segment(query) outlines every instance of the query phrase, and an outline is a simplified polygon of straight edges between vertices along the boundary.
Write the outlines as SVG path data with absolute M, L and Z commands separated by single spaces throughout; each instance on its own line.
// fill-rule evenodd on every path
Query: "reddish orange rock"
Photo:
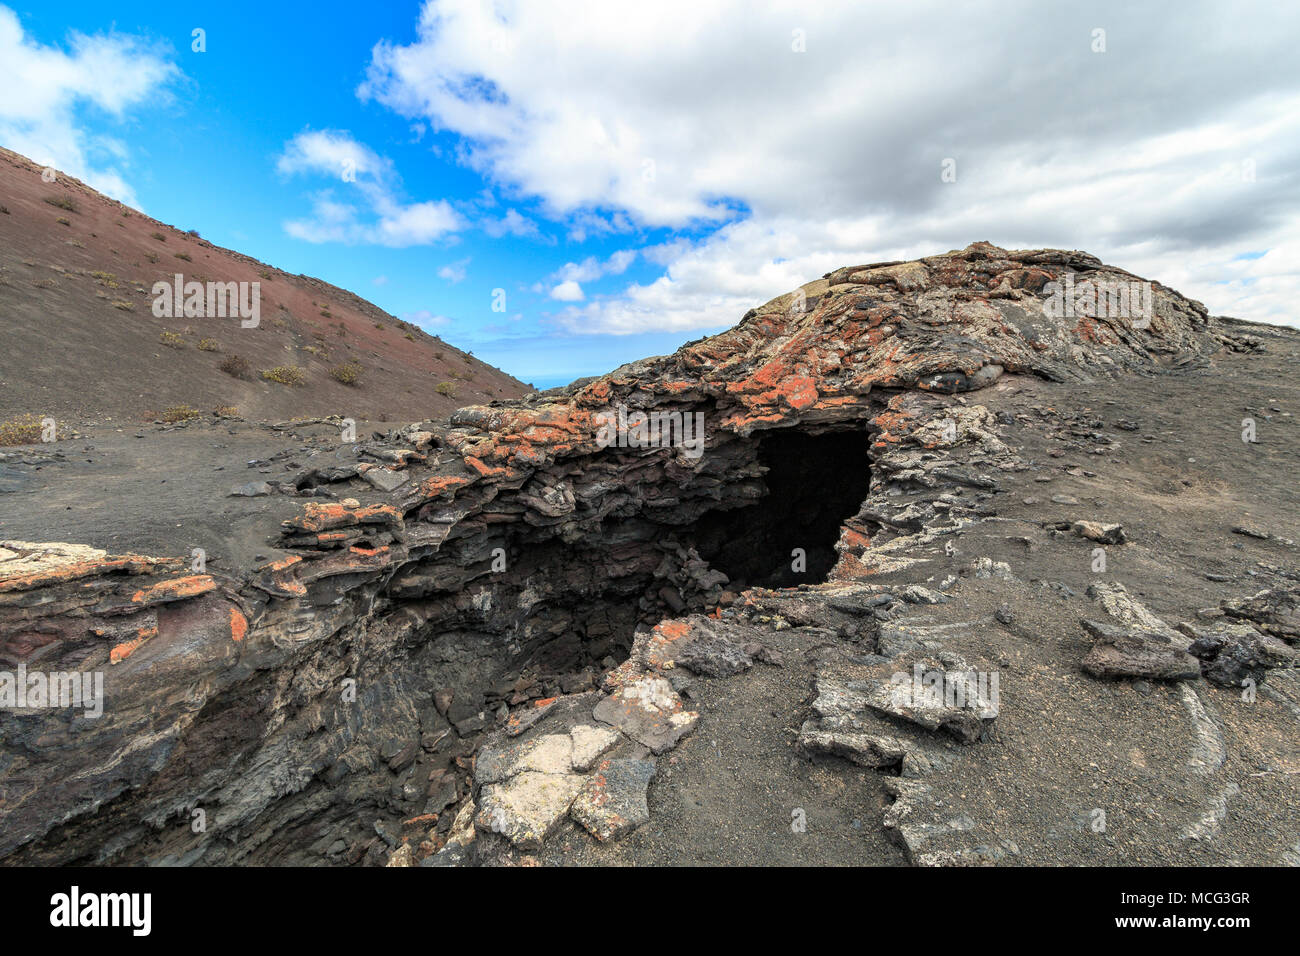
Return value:
M 207 575 L 191 575 L 159 582 L 147 588 L 136 591 L 131 598 L 133 603 L 145 605 L 187 599 L 215 590 L 216 584 L 213 578 Z

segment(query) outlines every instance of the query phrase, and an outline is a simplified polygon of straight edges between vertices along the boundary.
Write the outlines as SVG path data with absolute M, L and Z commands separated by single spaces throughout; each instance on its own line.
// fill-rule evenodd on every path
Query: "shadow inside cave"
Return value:
M 738 509 L 709 512 L 693 528 L 693 542 L 702 558 L 730 577 L 732 591 L 754 586 L 777 588 L 824 582 L 838 557 L 834 549 L 843 521 L 857 513 L 869 490 L 869 438 L 866 430 L 830 431 L 816 434 L 784 428 L 759 438 L 758 460 L 767 470 L 763 480 L 768 490 L 759 502 Z M 802 550 L 807 564 L 802 572 L 797 571 L 797 548 Z

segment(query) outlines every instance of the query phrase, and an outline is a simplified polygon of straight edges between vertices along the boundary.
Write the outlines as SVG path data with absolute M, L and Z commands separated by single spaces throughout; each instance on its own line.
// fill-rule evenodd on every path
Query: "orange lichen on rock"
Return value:
M 209 575 L 192 575 L 163 581 L 137 591 L 132 595 L 131 602 L 137 604 L 146 604 L 161 603 L 191 598 L 215 590 L 216 581 Z
M 838 547 L 841 549 L 853 548 L 861 550 L 870 547 L 871 543 L 870 539 L 867 535 L 848 527 L 842 527 Z
M 364 524 L 384 524 L 402 526 L 402 513 L 392 505 L 380 504 L 357 508 L 349 508 L 340 503 L 319 504 L 313 502 L 305 505 L 303 515 L 283 521 L 283 527 L 310 532 L 318 532 Z
M 464 459 L 465 463 L 483 477 L 488 478 L 504 476 L 508 470 L 500 466 L 493 467 L 486 464 L 477 457 L 467 455 Z
M 246 618 L 238 608 L 230 607 L 230 628 L 232 641 L 239 644 L 247 634 L 248 628 L 248 622 Z
M 848 552 L 843 552 L 828 577 L 828 581 L 835 582 L 844 582 L 857 580 L 869 577 L 877 572 L 871 568 L 857 556 Z
M 121 643 L 113 647 L 110 652 L 110 664 L 116 664 L 120 663 L 126 659 L 143 644 L 146 639 L 143 635 Z
M 40 543 L 20 541 L 3 541 L 0 546 L 5 560 L 0 560 L 0 592 L 22 591 L 115 572 L 138 574 L 161 568 L 179 567 L 180 561 L 154 558 L 134 554 L 109 555 L 103 550 L 70 543 Z
M 903 395 L 897 395 L 888 402 L 887 410 L 880 413 L 871 421 L 880 430 L 876 446 L 888 443 L 897 443 L 908 429 L 908 423 L 915 417 L 903 408 Z
M 474 482 L 474 478 L 461 475 L 445 475 L 431 477 L 423 481 L 420 486 L 420 494 L 423 499 L 428 500 L 443 497 L 454 497 L 455 492 L 459 489 Z

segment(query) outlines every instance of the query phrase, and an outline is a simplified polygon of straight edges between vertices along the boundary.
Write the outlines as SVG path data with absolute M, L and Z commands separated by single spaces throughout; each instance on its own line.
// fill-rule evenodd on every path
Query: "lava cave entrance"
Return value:
M 768 470 L 763 479 L 768 491 L 758 503 L 734 510 L 713 512 L 699 519 L 693 539 L 700 556 L 731 579 L 732 590 L 756 586 L 775 588 L 823 582 L 836 562 L 835 547 L 843 521 L 857 513 L 869 490 L 869 435 L 862 430 L 815 433 L 781 429 L 759 438 L 758 461 Z M 793 570 L 793 550 L 801 547 L 806 555 L 806 569 L 802 574 Z

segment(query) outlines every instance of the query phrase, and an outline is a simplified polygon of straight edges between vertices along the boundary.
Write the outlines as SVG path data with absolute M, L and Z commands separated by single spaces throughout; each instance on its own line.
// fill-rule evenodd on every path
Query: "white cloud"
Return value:
M 572 279 L 568 279 L 553 287 L 550 292 L 550 296 L 555 300 L 569 302 L 580 301 L 584 299 L 584 293 L 579 283 Z
M 606 275 L 619 275 L 625 272 L 637 256 L 636 250 L 621 250 L 615 252 L 602 261 L 595 257 L 589 257 L 578 263 L 570 262 L 556 272 L 553 277 L 562 280 L 571 280 L 577 283 L 594 281 Z
M 1300 65 L 1291 48 L 1300 27 L 1300 7 L 1245 1 L 1227 18 L 1212 0 L 1182 3 L 1177 14 L 1117 1 L 1049 11 L 1027 2 L 808 5 L 792 0 L 755 6 L 739 0 L 668 0 L 652 5 L 440 0 L 423 8 L 414 43 L 377 45 L 360 94 L 463 138 L 461 154 L 490 180 L 540 202 L 547 215 L 567 224 L 574 241 L 637 227 L 691 228 L 704 239 L 664 243 L 642 251 L 663 276 L 565 310 L 560 323 L 575 331 L 689 330 L 732 324 L 745 309 L 842 264 L 943 251 L 983 238 L 1004 245 L 1080 247 L 1202 299 L 1213 311 L 1293 323 L 1300 266 L 1294 253 L 1300 217 Z M 1107 28 L 1107 53 L 1092 53 L 1092 29 Z M 956 183 L 940 179 L 944 159 L 956 160 Z M 791 48 L 795 29 L 806 37 L 806 53 Z M 1241 181 L 1245 161 L 1254 163 L 1255 181 Z M 583 262 L 564 281 L 585 282 Z M 1239 260 L 1242 251 L 1266 251 L 1261 259 Z
M 447 201 L 427 201 L 407 206 L 401 206 L 388 210 L 381 218 L 374 232 L 379 244 L 397 247 L 427 244 L 461 228 L 463 221 Z
M 120 168 L 129 158 L 120 141 L 85 130 L 83 108 L 94 107 L 118 121 L 140 105 L 164 99 L 166 87 L 181 74 L 165 52 L 138 38 L 115 33 L 94 35 L 70 34 L 67 52 L 55 46 L 45 46 L 26 36 L 16 13 L 0 5 L 0 143 L 44 166 L 50 166 L 81 179 L 100 191 L 130 205 L 139 205 Z
M 469 256 L 446 265 L 439 269 L 437 274 L 442 278 L 454 283 L 458 283 L 464 280 L 467 274 L 467 267 L 470 261 Z
M 277 170 L 283 174 L 316 173 L 329 175 L 346 182 L 348 176 L 365 176 L 384 179 L 392 176 L 391 163 L 354 139 L 346 132 L 327 130 L 302 132 L 287 143 L 284 151 L 277 161 Z
M 530 219 L 511 209 L 500 219 L 483 221 L 482 227 L 485 233 L 494 238 L 498 238 L 508 235 L 519 237 L 535 237 L 540 235 L 537 224 Z
M 325 130 L 301 132 L 288 142 L 277 162 L 277 171 L 286 176 L 312 174 L 337 178 L 339 185 L 316 193 L 312 198 L 313 212 L 311 218 L 287 221 L 283 226 L 289 235 L 313 243 L 373 244 L 397 248 L 429 244 L 460 231 L 467 223 L 445 199 L 407 204 L 397 198 L 398 178 L 390 162 L 359 142 L 345 131 Z M 337 200 L 336 189 L 351 191 L 359 202 Z

